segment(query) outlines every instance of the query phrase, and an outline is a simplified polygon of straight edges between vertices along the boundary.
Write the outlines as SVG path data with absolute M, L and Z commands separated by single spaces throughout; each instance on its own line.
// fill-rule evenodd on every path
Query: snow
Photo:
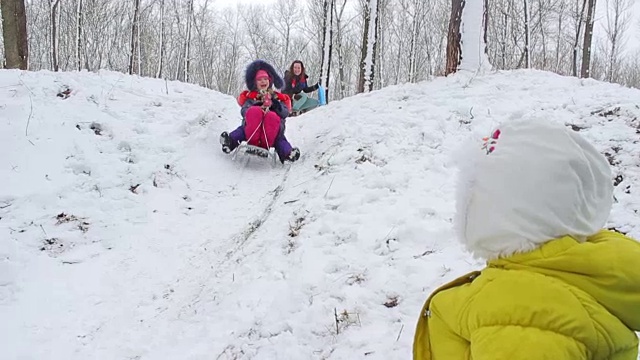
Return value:
M 483 19 L 484 9 L 484 1 L 477 0 L 466 1 L 463 8 L 460 27 L 461 37 L 461 61 L 458 69 L 464 71 L 469 71 L 483 73 L 491 70 L 491 66 L 486 53 L 486 45 L 483 38 L 484 30 L 484 23 Z
M 415 324 L 426 296 L 439 285 L 484 265 L 463 251 L 455 239 L 451 223 L 454 210 L 452 180 L 456 173 L 451 159 L 459 144 L 469 136 L 485 136 L 495 123 L 520 118 L 548 118 L 575 126 L 602 151 L 610 154 L 619 183 L 615 190 L 616 202 L 608 225 L 640 239 L 638 183 L 640 179 L 640 160 L 638 91 L 587 79 L 568 78 L 532 69 L 475 76 L 465 72 L 427 82 L 394 86 L 348 98 L 287 121 L 287 136 L 303 153 L 299 163 L 273 166 L 258 158 L 232 160 L 220 151 L 217 135 L 239 124 L 239 109 L 233 98 L 192 85 L 142 78 L 110 72 L 86 73 L 23 72 L 2 70 L 0 74 L 0 270 L 0 344 L 4 359 L 346 359 L 410 359 Z M 64 84 L 73 91 L 67 100 L 56 96 Z

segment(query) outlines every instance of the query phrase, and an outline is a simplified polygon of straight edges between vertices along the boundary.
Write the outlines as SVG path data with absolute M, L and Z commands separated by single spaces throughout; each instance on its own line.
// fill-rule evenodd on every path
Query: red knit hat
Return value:
M 258 80 L 262 78 L 268 78 L 270 82 L 271 81 L 271 77 L 269 75 L 267 71 L 263 70 L 258 70 L 255 77 L 255 80 Z

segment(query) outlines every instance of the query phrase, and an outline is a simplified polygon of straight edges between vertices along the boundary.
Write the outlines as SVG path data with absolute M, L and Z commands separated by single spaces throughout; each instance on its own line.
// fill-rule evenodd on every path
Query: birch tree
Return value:
M 331 66 L 333 39 L 333 17 L 335 5 L 335 0 L 325 0 L 324 3 L 323 36 L 322 43 L 323 43 L 322 50 L 320 79 L 320 83 L 325 86 L 325 99 L 327 98 L 328 92 L 328 88 Z

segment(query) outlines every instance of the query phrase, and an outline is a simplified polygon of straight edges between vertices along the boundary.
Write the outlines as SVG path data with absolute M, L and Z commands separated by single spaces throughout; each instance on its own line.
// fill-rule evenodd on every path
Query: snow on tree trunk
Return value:
M 81 42 L 82 32 L 82 6 L 83 0 L 78 0 L 77 10 L 76 15 L 76 50 L 75 48 L 76 67 L 79 72 L 82 68 L 81 49 L 82 40 Z
M 583 0 L 582 8 L 579 14 L 579 18 L 577 22 L 576 30 L 573 47 L 573 55 L 572 72 L 573 76 L 578 76 L 578 64 L 579 42 L 580 36 L 582 29 L 583 20 L 585 8 L 586 8 L 587 0 Z
M 338 91 L 337 98 L 340 99 L 344 98 L 346 96 L 346 92 L 347 84 L 345 72 L 345 58 L 343 44 L 343 31 L 342 20 L 344 12 L 346 5 L 346 0 L 343 0 L 342 5 L 341 3 L 339 14 L 337 8 L 334 7 L 334 16 L 336 20 L 336 49 L 338 65 Z
M 358 88 L 358 92 L 370 92 L 373 88 L 373 79 L 375 67 L 375 50 L 377 38 L 377 24 L 378 0 L 369 0 L 367 10 L 366 8 L 362 53 L 359 84 Z
M 477 71 L 481 73 L 492 70 L 486 51 L 485 22 L 488 21 L 485 6 L 485 2 L 481 0 L 474 0 L 467 2 L 463 1 L 462 6 L 460 32 L 460 39 L 461 59 L 457 70 Z
M 138 16 L 138 24 L 136 27 L 136 34 L 137 54 L 137 74 L 142 75 L 142 68 L 141 70 L 142 62 L 142 57 L 141 48 L 142 50 L 140 35 L 141 29 L 139 17 L 140 17 L 140 13 Z
M 130 47 L 128 74 L 133 74 L 134 68 L 134 62 L 136 51 L 136 36 L 139 19 L 139 12 L 140 0 L 135 0 L 134 7 L 134 14 L 132 24 L 131 34 Z
M 189 6 L 187 22 L 187 37 L 185 46 L 184 69 L 184 81 L 189 83 L 190 59 L 190 52 L 191 32 L 193 17 L 193 0 L 189 1 Z
M 416 52 L 417 43 L 419 36 L 420 27 L 419 26 L 422 20 L 419 16 L 422 12 L 422 6 L 425 6 L 423 0 L 416 0 L 413 4 L 414 8 L 414 12 L 412 20 L 412 27 L 410 43 L 409 56 L 409 66 L 408 82 L 415 82 L 417 75 Z
M 160 28 L 159 43 L 159 47 L 158 66 L 156 74 L 156 78 L 161 78 L 162 76 L 163 67 L 164 45 L 164 0 L 161 0 L 160 7 Z
M 52 48 L 51 59 L 51 63 L 53 71 L 59 71 L 59 63 L 58 59 L 59 47 L 59 42 L 58 29 L 57 29 L 59 17 L 57 15 L 59 11 L 59 0 L 50 1 L 50 12 L 51 34 L 51 42 Z
M 524 9 L 525 43 L 525 67 L 530 69 L 531 65 L 531 51 L 530 47 L 531 45 L 530 38 L 531 40 L 530 22 L 530 11 L 529 7 L 528 0 L 523 0 Z
M 457 71 L 460 63 L 461 51 L 460 44 L 461 46 L 461 23 L 462 13 L 465 2 L 464 0 L 453 0 L 448 30 L 446 54 L 447 58 L 446 63 L 445 75 L 448 75 Z
M 321 70 L 321 76 L 320 78 L 321 84 L 325 86 L 325 100 L 328 93 L 328 86 L 329 82 L 333 37 L 333 16 L 335 4 L 335 0 L 325 0 L 324 5 L 323 44 L 323 48 Z
M 594 22 L 594 16 L 596 4 L 596 0 L 588 0 L 588 5 L 586 23 L 584 38 L 583 49 L 582 63 L 581 72 L 581 77 L 586 78 L 590 77 L 590 69 L 591 53 L 592 41 Z

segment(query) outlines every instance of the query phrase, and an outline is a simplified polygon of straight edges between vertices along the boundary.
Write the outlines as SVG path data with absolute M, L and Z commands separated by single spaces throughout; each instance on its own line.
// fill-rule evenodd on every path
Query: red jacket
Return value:
M 258 91 L 253 91 L 245 90 L 241 92 L 237 99 L 238 105 L 243 106 L 247 99 L 256 100 L 259 93 Z M 278 100 L 282 102 L 286 105 L 288 110 L 291 111 L 292 106 L 291 102 L 291 98 L 287 95 L 276 91 L 275 93 L 277 96 Z

